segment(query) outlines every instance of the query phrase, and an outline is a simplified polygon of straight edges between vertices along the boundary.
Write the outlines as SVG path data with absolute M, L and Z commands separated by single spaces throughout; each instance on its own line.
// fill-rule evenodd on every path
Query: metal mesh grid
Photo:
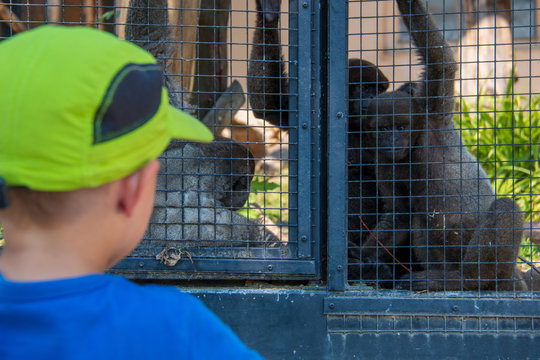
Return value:
M 269 264 L 267 260 L 294 260 L 298 258 L 297 240 L 289 235 L 295 233 L 295 221 L 290 222 L 290 214 L 295 212 L 297 192 L 291 185 L 295 178 L 296 159 L 290 156 L 290 147 L 298 145 L 290 138 L 291 126 L 276 127 L 265 122 L 251 103 L 254 95 L 265 109 L 268 93 L 250 91 L 250 77 L 257 77 L 256 82 L 275 81 L 265 78 L 266 74 L 250 75 L 249 66 L 260 61 L 255 56 L 255 38 L 265 31 L 260 22 L 264 15 L 252 2 L 204 1 L 169 3 L 168 19 L 154 21 L 146 14 L 147 20 L 159 26 L 145 38 L 132 24 L 134 19 L 139 19 L 136 4 L 151 15 L 152 3 L 132 1 L 126 19 L 126 38 L 150 50 L 154 46 L 159 27 L 164 27 L 176 36 L 166 45 L 179 44 L 176 50 L 165 48 L 162 53 L 170 88 L 176 85 L 174 93 L 179 95 L 171 101 L 194 114 L 212 129 L 218 140 L 209 145 L 173 143 L 162 157 L 162 169 L 158 181 L 155 210 L 145 239 L 131 257 L 136 258 L 154 254 L 166 266 L 190 272 L 216 273 L 223 270 L 221 277 L 232 277 L 227 273 L 278 273 L 277 266 Z M 277 30 L 283 39 L 288 39 L 288 19 L 284 16 Z M 287 92 L 276 95 L 284 102 L 290 100 Z M 288 50 L 287 40 L 281 47 Z M 253 260 L 264 261 L 253 266 Z M 288 109 L 284 108 L 284 114 L 288 115 Z M 277 8 L 277 20 L 280 14 Z
M 521 291 L 538 290 L 538 271 L 539 251 L 537 230 L 539 190 L 535 185 L 539 177 L 537 152 L 540 144 L 537 82 L 532 65 L 536 60 L 536 24 L 536 6 L 535 2 L 485 1 L 451 1 L 427 0 L 426 8 L 448 42 L 447 49 L 453 52 L 457 70 L 454 85 L 450 67 L 444 63 L 451 57 L 439 55 L 436 28 L 430 28 L 430 36 L 421 27 L 423 17 L 415 17 L 413 38 L 423 43 L 425 57 L 432 59 L 425 78 L 425 67 L 403 22 L 395 2 L 348 2 L 348 57 L 370 60 L 381 72 L 369 82 L 369 67 L 364 63 L 362 81 L 353 78 L 356 88 L 349 87 L 348 164 L 348 280 L 351 285 L 367 284 L 373 288 L 388 289 L 410 289 L 423 292 L 467 290 L 479 292 L 490 291 L 509 296 Z M 376 96 L 377 88 L 371 84 L 389 88 L 386 95 Z M 349 66 L 349 78 L 358 76 L 355 67 Z M 414 0 L 404 6 L 414 14 Z M 445 122 L 437 121 L 446 115 Z M 449 90 L 441 90 L 446 83 Z
M 197 116 L 224 139 L 207 146 L 174 142 L 163 156 L 154 216 L 142 245 L 121 265 L 121 269 L 174 270 L 177 277 L 193 277 L 193 273 L 216 274 L 227 277 L 228 273 L 308 277 L 317 273 L 317 234 L 324 230 L 317 215 L 326 202 L 319 202 L 318 158 L 324 151 L 324 133 L 318 133 L 317 116 L 325 114 L 327 104 L 310 101 L 339 79 L 331 78 L 323 85 L 324 71 L 317 73 L 312 69 L 327 48 L 332 50 L 332 29 L 319 29 L 312 7 L 326 2 L 264 1 L 266 9 L 256 8 L 261 2 L 204 0 L 164 1 L 131 0 L 103 1 L 18 0 L 0 3 L 1 39 L 45 23 L 94 26 L 109 31 L 151 51 L 163 66 L 171 103 Z M 347 159 L 346 239 L 348 243 L 348 280 L 351 285 L 367 284 L 376 288 L 410 288 L 412 281 L 399 281 L 409 274 L 432 270 L 441 290 L 492 290 L 507 295 L 524 289 L 535 290 L 540 286 L 535 266 L 538 260 L 538 151 L 539 145 L 538 118 L 536 2 L 522 0 L 491 2 L 476 1 L 428 0 L 427 7 L 447 39 L 459 69 L 453 98 L 458 104 L 449 110 L 464 144 L 448 139 L 448 153 L 472 154 L 434 177 L 429 171 L 422 176 L 402 175 L 438 162 L 389 161 L 383 166 L 366 158 L 363 136 L 379 130 L 365 131 L 362 126 L 366 110 L 375 93 L 383 89 L 388 77 L 388 91 L 400 89 L 415 98 L 410 82 L 420 79 L 422 69 L 394 1 L 348 1 L 347 58 L 369 60 L 376 68 L 363 62 L 328 63 L 330 71 L 338 65 L 348 72 L 348 128 L 339 140 L 348 140 Z M 442 209 L 414 206 L 423 196 L 414 191 L 424 181 L 442 184 L 429 197 L 451 205 Z M 522 238 L 519 258 L 495 241 L 477 243 L 466 257 L 472 233 L 486 239 Z M 488 209 L 495 195 L 516 200 L 510 220 L 498 219 L 499 214 L 510 212 Z M 393 176 L 385 179 L 390 195 L 379 192 L 382 168 L 390 169 Z M 258 59 L 254 53 L 256 32 L 269 41 L 273 35 L 277 40 L 258 47 Z M 345 179 L 328 174 L 328 189 L 341 186 Z M 329 36 L 329 43 L 318 44 L 316 29 Z M 417 233 L 424 233 L 425 244 L 417 245 Z M 386 229 L 377 227 L 382 219 L 391 223 Z M 375 239 L 387 238 L 386 251 Z M 337 257 L 334 249 L 327 254 L 329 263 Z M 432 143 L 426 157 L 441 147 Z M 414 214 L 422 216 L 424 223 L 417 225 Z M 426 101 L 435 103 L 442 98 L 433 96 Z M 518 271 L 507 272 L 517 261 Z M 415 114 L 411 107 L 400 115 Z M 328 242 L 334 242 L 335 233 L 329 233 Z M 443 158 L 440 164 L 451 164 L 451 159 Z M 329 199 L 328 212 L 337 199 Z M 412 144 L 414 151 L 427 145 Z M 380 144 L 368 149 L 377 152 Z
M 297 135 L 298 93 L 298 4 L 276 1 L 272 2 L 216 0 L 187 0 L 177 1 L 155 0 L 47 0 L 0 1 L 1 40 L 23 31 L 45 24 L 79 25 L 95 27 L 111 32 L 144 48 L 154 55 L 164 70 L 164 85 L 169 91 L 171 104 L 199 118 L 214 132 L 217 141 L 207 145 L 173 141 L 161 157 L 154 213 L 143 241 L 131 255 L 117 266 L 117 271 L 131 273 L 170 270 L 171 274 L 163 277 L 194 277 L 193 272 L 204 278 L 244 276 L 277 277 L 290 273 L 299 278 L 316 274 L 310 234 L 299 234 L 299 229 L 310 229 L 310 216 L 299 219 L 298 197 L 310 196 L 311 176 L 304 174 L 309 186 L 298 192 L 298 170 L 298 159 L 305 150 L 311 152 L 312 142 Z M 294 264 L 300 258 L 309 262 L 306 266 Z

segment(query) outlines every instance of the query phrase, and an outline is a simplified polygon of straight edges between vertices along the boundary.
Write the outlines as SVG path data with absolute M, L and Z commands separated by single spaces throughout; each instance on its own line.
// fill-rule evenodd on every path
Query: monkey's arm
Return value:
M 250 105 L 256 117 L 265 119 L 275 126 L 285 127 L 289 126 L 289 101 L 288 92 L 289 86 L 288 77 L 285 71 L 281 51 L 281 45 L 279 33 L 279 12 L 281 0 L 257 0 L 257 22 L 253 40 L 253 44 L 248 67 L 248 73 L 247 86 Z
M 405 24 L 417 48 L 418 53 L 426 69 L 421 81 L 417 83 L 414 92 L 414 101 L 420 105 L 417 109 L 425 109 L 430 115 L 430 127 L 440 128 L 444 126 L 444 120 L 454 109 L 454 83 L 457 67 L 451 49 L 445 41 L 443 35 L 424 6 L 421 0 L 396 0 Z

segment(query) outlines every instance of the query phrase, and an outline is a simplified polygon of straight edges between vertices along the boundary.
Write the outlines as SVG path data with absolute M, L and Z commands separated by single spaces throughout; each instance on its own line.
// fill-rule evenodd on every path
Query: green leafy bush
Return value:
M 243 208 L 236 212 L 250 219 L 261 219 L 261 217 L 267 217 L 275 224 L 282 224 L 288 222 L 288 176 L 286 174 L 268 179 L 263 176 L 255 176 L 251 183 L 251 192 L 248 200 Z
M 528 99 L 523 96 L 513 96 L 507 95 L 494 102 L 485 101 L 471 106 L 465 102 L 461 102 L 461 112 L 455 119 L 457 124 L 462 130 L 463 142 L 469 146 L 470 150 L 476 157 L 491 179 L 497 194 L 514 197 L 525 212 L 526 218 L 535 221 L 540 220 L 540 211 L 535 210 L 540 204 L 540 164 L 539 160 L 540 152 L 540 96 Z
M 460 111 L 453 120 L 461 130 L 464 143 L 469 146 L 470 151 L 474 154 L 491 179 L 497 195 L 513 197 L 523 210 L 526 221 L 540 221 L 540 161 L 540 96 L 533 96 L 513 95 L 511 85 L 505 96 L 480 96 L 475 103 L 462 101 L 460 105 Z M 540 259 L 540 247 L 532 245 L 529 241 L 524 241 L 520 255 L 528 259 Z

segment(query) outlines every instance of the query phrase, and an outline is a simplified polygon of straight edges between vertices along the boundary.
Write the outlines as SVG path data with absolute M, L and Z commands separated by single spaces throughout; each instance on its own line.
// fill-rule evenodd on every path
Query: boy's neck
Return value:
M 25 216 L 17 212 L 15 207 L 8 209 L 2 219 L 6 241 L 4 249 L 0 257 L 0 271 L 6 279 L 17 281 L 38 281 L 72 277 L 103 272 L 131 253 L 140 241 L 146 228 L 153 210 L 155 187 L 159 165 L 159 160 L 153 160 L 132 174 L 96 189 L 79 190 L 71 205 L 80 204 L 83 213 L 72 216 L 58 216 L 46 224 L 35 222 L 31 216 Z
M 97 273 L 103 273 L 107 267 L 107 257 L 103 260 L 104 255 L 97 240 L 100 234 L 93 239 L 86 238 L 85 232 L 76 226 L 66 226 L 62 227 L 44 230 L 38 229 L 11 232 L 6 228 L 6 242 L 0 257 L 0 271 L 6 280 L 19 281 L 39 281 L 75 277 Z

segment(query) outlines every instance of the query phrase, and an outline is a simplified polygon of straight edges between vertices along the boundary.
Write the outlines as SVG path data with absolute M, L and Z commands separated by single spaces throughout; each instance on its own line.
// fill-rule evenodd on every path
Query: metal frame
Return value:
M 327 174 L 328 182 L 328 203 L 333 205 L 328 207 L 328 285 L 330 290 L 344 291 L 347 277 L 347 213 L 346 209 L 347 197 L 346 181 L 347 177 L 347 136 L 348 98 L 347 77 L 347 21 L 347 1 L 328 1 L 328 28 L 332 30 L 328 32 L 328 124 L 327 128 L 328 134 L 328 170 Z
M 283 257 L 279 248 L 252 248 L 248 249 L 238 248 L 236 252 L 255 254 L 274 254 L 271 259 L 227 258 L 228 259 L 214 258 L 210 259 L 198 258 L 178 262 L 175 266 L 171 267 L 159 263 L 154 257 L 160 250 L 150 247 L 137 249 L 131 256 L 123 260 L 109 271 L 134 279 L 268 279 L 312 280 L 318 279 L 321 273 L 320 258 L 320 249 L 321 239 L 319 230 L 320 194 L 319 196 L 321 167 L 320 152 L 320 117 L 317 116 L 320 102 L 320 86 L 315 75 L 319 66 L 318 60 L 313 60 L 319 52 L 319 48 L 313 45 L 320 29 L 313 25 L 318 16 L 314 11 L 311 2 L 305 1 L 291 0 L 289 19 L 289 50 L 290 112 L 298 116 L 291 116 L 289 134 L 290 138 L 289 153 L 289 243 L 287 247 L 287 256 Z M 234 254 L 235 248 L 226 248 L 226 252 Z

